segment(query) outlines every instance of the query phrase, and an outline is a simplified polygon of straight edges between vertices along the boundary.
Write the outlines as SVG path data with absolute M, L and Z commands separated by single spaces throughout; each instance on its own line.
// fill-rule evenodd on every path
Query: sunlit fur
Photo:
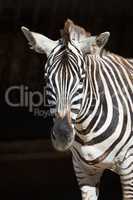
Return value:
M 84 60 L 81 52 L 72 44 L 70 42 L 66 49 L 62 44 L 58 45 L 53 51 L 49 57 L 45 69 L 48 80 L 47 89 L 47 95 L 49 103 L 55 107 L 50 111 L 54 114 L 63 118 L 69 112 L 70 122 L 74 132 L 75 136 L 68 146 L 71 150 L 73 155 L 73 163 L 78 182 L 82 192 L 82 198 L 85 200 L 98 200 L 98 187 L 102 173 L 107 168 L 113 170 L 119 174 L 120 173 L 123 190 L 123 196 L 124 200 L 133 199 L 133 136 L 133 81 L 128 69 L 125 67 L 126 59 L 121 63 L 111 55 L 101 57 L 98 55 L 87 55 Z M 59 143 L 55 145 L 60 145 Z

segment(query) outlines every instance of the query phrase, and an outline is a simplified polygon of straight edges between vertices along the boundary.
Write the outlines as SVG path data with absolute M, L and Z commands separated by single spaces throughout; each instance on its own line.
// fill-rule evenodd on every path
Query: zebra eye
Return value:
M 80 80 L 80 84 L 82 84 L 83 83 L 84 77 L 81 77 Z
M 81 86 L 83 83 L 83 81 L 81 79 L 79 83 Z

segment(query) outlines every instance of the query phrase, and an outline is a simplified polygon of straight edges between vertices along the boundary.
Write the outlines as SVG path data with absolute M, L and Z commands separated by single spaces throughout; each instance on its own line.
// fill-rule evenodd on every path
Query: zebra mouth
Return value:
M 66 140 L 64 140 L 64 141 L 57 137 L 56 136 L 54 132 L 52 132 L 51 135 L 52 144 L 55 150 L 63 152 L 66 151 L 70 150 L 70 149 L 72 146 L 74 141 L 74 137 L 73 136 L 69 138 Z

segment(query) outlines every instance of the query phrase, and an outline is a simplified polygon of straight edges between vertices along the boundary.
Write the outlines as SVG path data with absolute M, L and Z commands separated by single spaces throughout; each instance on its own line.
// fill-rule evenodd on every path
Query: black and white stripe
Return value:
M 61 42 L 54 50 L 49 57 L 45 67 L 46 74 L 44 75 L 48 77 L 47 90 L 47 95 L 48 101 L 51 106 L 55 105 L 55 107 L 51 109 L 51 113 L 60 113 L 60 115 L 65 116 L 66 112 L 71 110 L 71 118 L 73 122 L 75 121 L 80 109 L 83 93 L 83 85 L 84 71 L 85 65 L 81 52 L 70 43 L 68 48 L 66 48 Z
M 78 117 L 76 127 L 77 135 L 76 139 L 75 144 L 72 149 L 73 155 L 73 161 L 78 180 L 81 187 L 86 189 L 87 185 L 92 185 L 91 189 L 98 185 L 102 172 L 105 168 L 111 169 L 115 171 L 120 174 L 123 188 L 123 199 L 133 199 L 133 164 L 132 160 L 133 150 L 132 144 L 133 140 L 133 82 L 129 72 L 125 65 L 128 61 L 123 59 L 123 62 L 118 61 L 115 56 L 110 54 L 110 55 L 101 57 L 98 55 L 87 55 L 86 57 L 87 69 L 85 90 L 82 108 Z M 92 199 L 97 199 L 96 195 L 95 190 L 93 190 L 94 194 L 89 194 L 93 196 Z M 126 158 L 128 154 L 128 159 Z
M 96 49 L 94 53 L 93 47 L 94 48 L 91 44 L 92 53 L 91 51 L 90 54 L 100 55 L 101 57 L 106 56 L 110 56 L 108 55 L 114 56 L 114 58 L 127 68 L 127 69 L 130 73 L 133 78 L 133 58 L 125 58 L 119 55 L 106 50 L 107 49 L 101 48 L 101 49 L 97 46 L 95 44 L 95 49 Z

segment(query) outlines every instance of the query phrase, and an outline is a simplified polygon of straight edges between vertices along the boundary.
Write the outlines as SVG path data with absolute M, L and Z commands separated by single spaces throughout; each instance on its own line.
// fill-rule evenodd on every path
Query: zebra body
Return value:
M 49 103 L 53 105 L 51 112 L 55 115 L 53 131 L 51 135 L 52 143 L 57 150 L 63 151 L 70 149 L 72 153 L 72 158 L 75 171 L 82 194 L 82 200 L 98 200 L 98 188 L 101 176 L 105 168 L 111 169 L 115 171 L 120 175 L 123 188 L 123 199 L 128 200 L 133 199 L 133 144 L 132 146 L 133 138 L 133 83 L 128 71 L 121 63 L 116 61 L 113 56 L 109 55 L 110 56 L 89 55 L 85 56 L 83 55 L 87 47 L 84 43 L 85 41 L 81 44 L 78 39 L 79 35 L 70 21 L 69 21 L 64 25 L 68 31 L 68 40 L 63 38 L 56 42 L 48 40 L 48 39 L 30 31 L 24 27 L 22 29 L 32 48 L 41 53 L 44 51 L 47 54 L 48 58 L 45 68 L 46 74 L 48 80 L 47 87 L 47 94 Z M 86 42 L 90 39 L 87 37 Z
M 86 81 L 92 80 L 92 88 L 90 88 L 90 85 L 85 84 L 85 87 L 88 87 L 84 96 L 83 106 L 81 106 L 82 109 L 77 119 L 77 125 L 76 129 L 77 133 L 77 137 L 74 145 L 72 149 L 73 155 L 73 161 L 78 180 L 81 187 L 86 188 L 86 185 L 96 186 L 99 182 L 101 176 L 104 169 L 110 169 L 116 172 L 121 175 L 121 183 L 132 190 L 133 179 L 130 186 L 128 179 L 124 183 L 122 177 L 126 171 L 122 170 L 124 164 L 128 166 L 128 163 L 125 164 L 125 160 L 128 153 L 131 152 L 130 163 L 132 165 L 133 153 L 133 146 L 132 148 L 133 137 L 133 85 L 128 72 L 119 62 L 114 61 L 114 57 L 111 55 L 102 57 L 94 55 L 87 56 L 88 69 Z M 127 177 L 133 178 L 133 166 L 126 170 L 130 172 Z M 126 197 L 127 191 L 126 193 L 123 185 L 123 190 L 124 199 L 132 199 L 133 197 L 133 193 L 131 194 L 131 198 Z M 94 195 L 94 199 L 96 199 L 95 194 Z

